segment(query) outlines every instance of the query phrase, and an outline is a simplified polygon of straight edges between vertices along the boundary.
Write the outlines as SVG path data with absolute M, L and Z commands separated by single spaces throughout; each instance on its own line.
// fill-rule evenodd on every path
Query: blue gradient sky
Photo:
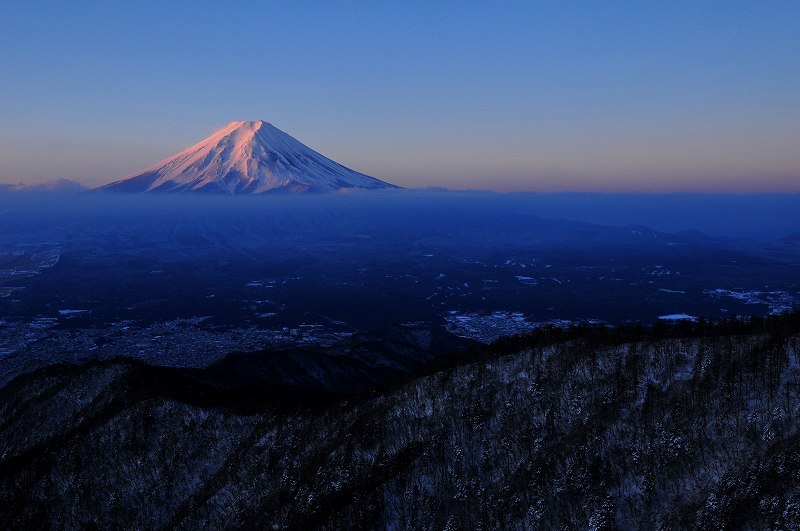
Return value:
M 4 0 L 0 12 L 0 182 L 38 182 L 66 177 L 96 185 L 116 179 L 187 147 L 231 120 L 264 118 L 319 151 L 351 167 L 401 185 L 541 191 L 800 191 L 800 1 L 440 2 L 399 2 L 383 5 L 373 2 L 43 2 Z

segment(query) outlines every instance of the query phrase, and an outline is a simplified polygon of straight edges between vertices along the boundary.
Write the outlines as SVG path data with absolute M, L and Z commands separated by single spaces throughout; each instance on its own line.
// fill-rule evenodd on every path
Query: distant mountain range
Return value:
M 100 189 L 111 191 L 139 193 L 146 192 L 169 192 L 173 193 L 206 192 L 243 195 L 283 192 L 293 193 L 314 192 L 330 192 L 345 189 L 389 189 L 398 187 L 348 168 L 318 153 L 271 124 L 261 120 L 251 121 L 235 121 L 190 148 L 123 179 L 104 186 Z

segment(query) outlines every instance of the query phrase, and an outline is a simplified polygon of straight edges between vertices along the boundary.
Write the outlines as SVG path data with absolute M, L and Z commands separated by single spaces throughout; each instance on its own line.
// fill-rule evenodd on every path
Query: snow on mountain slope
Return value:
M 396 188 L 396 186 L 352 170 L 318 153 L 268 122 L 258 121 L 235 121 L 190 148 L 123 179 L 101 187 L 105 190 L 131 192 L 210 192 L 234 194 L 258 194 L 268 192 L 325 192 L 343 189 L 369 189 Z

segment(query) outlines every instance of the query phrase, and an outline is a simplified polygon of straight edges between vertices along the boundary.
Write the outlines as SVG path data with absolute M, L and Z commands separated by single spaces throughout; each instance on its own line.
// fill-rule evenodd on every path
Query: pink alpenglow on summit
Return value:
M 104 186 L 104 190 L 135 193 L 148 192 L 205 192 L 235 194 L 330 192 L 345 189 L 389 189 L 398 187 L 348 168 L 318 153 L 268 122 L 258 121 L 234 121 L 196 145 L 126 178 Z

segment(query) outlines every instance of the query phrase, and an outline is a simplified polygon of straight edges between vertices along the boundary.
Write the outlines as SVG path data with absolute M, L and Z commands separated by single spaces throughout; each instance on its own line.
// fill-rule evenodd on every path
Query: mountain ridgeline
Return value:
M 0 520 L 5 528 L 221 528 L 328 529 L 351 528 L 436 529 L 614 529 L 667 529 L 796 528 L 800 521 L 800 315 L 793 314 L 747 321 L 613 328 L 590 326 L 543 330 L 481 346 L 418 330 L 392 329 L 351 339 L 326 353 L 299 355 L 282 367 L 263 360 L 267 353 L 236 354 L 204 369 L 163 368 L 125 359 L 45 367 L 17 378 L 0 390 Z M 350 375 L 334 393 L 301 393 L 318 366 L 336 372 L 331 363 L 353 350 L 361 360 L 375 351 L 373 371 L 339 371 Z M 425 354 L 428 362 L 411 367 L 401 360 Z M 284 374 L 290 386 L 276 394 L 276 374 Z M 233 384 L 247 375 L 244 393 Z
M 271 124 L 261 120 L 251 121 L 235 121 L 200 142 L 177 154 L 123 179 L 104 186 L 101 190 L 130 193 L 159 192 L 183 193 L 192 192 L 239 194 L 330 192 L 345 189 L 389 189 L 398 187 L 350 169 L 316 152 Z

